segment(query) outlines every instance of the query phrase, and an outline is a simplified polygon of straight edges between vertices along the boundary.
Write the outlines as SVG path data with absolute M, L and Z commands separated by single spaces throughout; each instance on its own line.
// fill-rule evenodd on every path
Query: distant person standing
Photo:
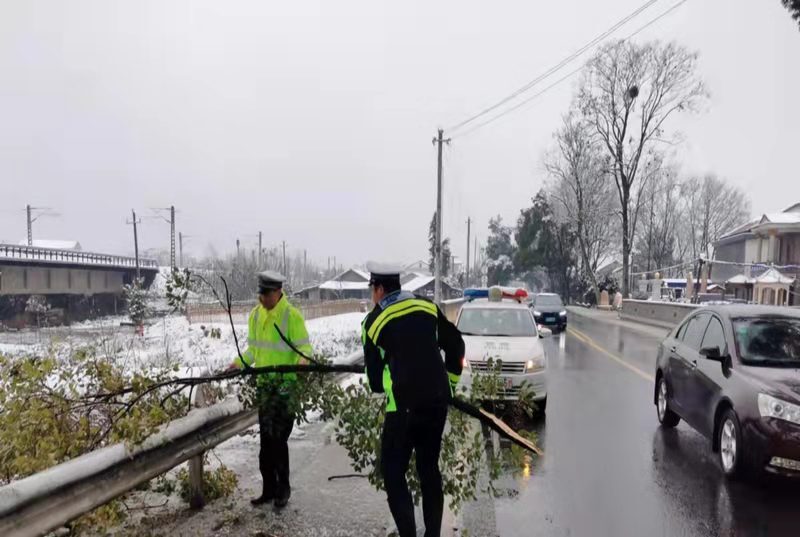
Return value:
M 250 312 L 248 323 L 248 347 L 241 357 L 236 358 L 229 368 L 243 368 L 242 357 L 250 366 L 257 367 L 281 365 L 292 365 L 306 362 L 284 339 L 306 356 L 310 356 L 312 351 L 307 330 L 301 313 L 287 301 L 282 291 L 285 276 L 273 271 L 258 273 L 258 305 Z M 258 376 L 257 400 L 259 411 L 260 445 L 259 466 L 263 482 L 262 495 L 250 501 L 255 506 L 273 501 L 276 508 L 286 507 L 291 494 L 288 440 L 292 430 L 295 417 L 289 406 L 290 393 L 296 379 L 294 375 L 267 374 Z
M 361 325 L 367 375 L 372 392 L 386 393 L 387 402 L 381 448 L 381 468 L 391 512 L 401 537 L 416 537 L 416 528 L 413 500 L 405 477 L 412 451 L 416 451 L 416 468 L 421 483 L 425 537 L 440 537 L 444 499 L 441 473 L 438 465 L 449 400 L 460 377 L 465 346 L 460 333 L 435 304 L 400 289 L 400 267 L 372 264 L 367 265 L 371 274 L 370 285 L 374 307 Z M 440 349 L 446 353 L 443 361 Z

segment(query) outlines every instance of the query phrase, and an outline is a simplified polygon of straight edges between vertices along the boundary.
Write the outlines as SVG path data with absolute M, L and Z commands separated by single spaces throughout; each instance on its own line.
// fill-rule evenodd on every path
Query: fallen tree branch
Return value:
M 522 448 L 541 456 L 545 453 L 531 441 L 521 436 L 502 420 L 493 414 L 483 409 L 473 406 L 464 400 L 454 396 L 450 401 L 450 405 L 485 424 L 502 436 L 506 438 Z

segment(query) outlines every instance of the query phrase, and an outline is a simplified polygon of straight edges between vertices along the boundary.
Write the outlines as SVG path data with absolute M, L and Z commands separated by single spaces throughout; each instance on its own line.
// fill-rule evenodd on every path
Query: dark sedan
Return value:
M 763 306 L 712 306 L 699 309 L 685 318 L 660 345 L 657 358 L 654 399 L 660 423 L 665 427 L 675 427 L 681 419 L 711 440 L 711 448 L 718 456 L 722 470 L 729 477 L 740 477 L 751 470 L 800 476 L 800 336 L 800 310 Z
M 567 323 L 567 313 L 564 305 L 559 295 L 552 293 L 538 293 L 533 300 L 531 306 L 536 323 L 545 326 L 562 331 L 566 329 Z

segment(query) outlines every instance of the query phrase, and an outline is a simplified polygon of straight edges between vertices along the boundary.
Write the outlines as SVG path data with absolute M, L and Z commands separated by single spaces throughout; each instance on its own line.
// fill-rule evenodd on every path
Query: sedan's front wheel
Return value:
M 740 424 L 737 416 L 733 409 L 728 408 L 722 415 L 717 431 L 717 438 L 719 449 L 719 457 L 720 465 L 727 478 L 736 479 L 742 477 L 745 469 L 744 458 L 744 448 L 743 444 Z
M 667 385 L 663 376 L 658 378 L 657 387 L 657 411 L 659 422 L 663 427 L 670 428 L 677 426 L 680 421 L 680 417 L 668 408 Z

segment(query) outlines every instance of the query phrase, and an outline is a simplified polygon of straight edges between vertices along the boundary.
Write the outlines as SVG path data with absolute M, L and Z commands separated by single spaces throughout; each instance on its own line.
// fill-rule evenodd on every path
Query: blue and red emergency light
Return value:
M 512 299 L 521 302 L 527 298 L 529 293 L 524 289 L 505 288 L 497 286 L 489 288 L 469 288 L 464 290 L 464 298 L 470 301 L 481 298 L 485 298 L 494 301 L 499 301 L 503 299 Z

